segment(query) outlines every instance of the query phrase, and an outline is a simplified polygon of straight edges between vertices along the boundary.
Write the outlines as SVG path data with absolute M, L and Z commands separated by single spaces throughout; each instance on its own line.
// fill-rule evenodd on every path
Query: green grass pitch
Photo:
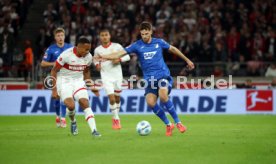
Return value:
M 181 119 L 188 128 L 187 132 L 181 135 L 176 128 L 172 137 L 165 137 L 165 127 L 159 119 L 153 115 L 121 115 L 122 129 L 118 131 L 111 130 L 111 115 L 96 115 L 97 126 L 102 135 L 102 138 L 95 138 L 90 135 L 90 131 L 88 126 L 84 120 L 84 116 L 77 116 L 79 131 L 79 136 L 71 136 L 69 127 L 64 129 L 56 128 L 54 122 L 54 116 L 0 116 L 0 164 L 14 163 L 27 164 L 33 163 L 40 164 L 60 163 L 73 164 L 79 163 L 108 164 L 157 164 L 168 163 L 173 164 L 177 163 L 182 164 L 204 164 L 208 163 L 215 164 L 235 163 L 244 164 L 269 164 L 276 163 L 276 116 L 268 115 L 180 115 Z M 152 133 L 148 136 L 139 136 L 136 132 L 135 128 L 137 123 L 142 120 L 146 120 L 150 122 L 152 126 Z

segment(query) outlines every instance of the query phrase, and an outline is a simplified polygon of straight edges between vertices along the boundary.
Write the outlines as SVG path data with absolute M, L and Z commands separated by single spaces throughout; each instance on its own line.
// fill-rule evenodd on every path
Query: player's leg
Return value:
M 68 115 L 70 119 L 71 123 L 71 132 L 73 135 L 77 135 L 78 133 L 77 124 L 75 116 L 75 103 L 73 97 L 72 98 L 73 92 L 73 88 L 70 84 L 62 83 L 61 84 L 61 80 L 58 79 L 57 82 L 57 90 L 60 97 L 66 107 L 67 107 L 68 111 Z
M 52 98 L 53 103 L 56 114 L 56 120 L 55 118 L 56 124 L 56 126 L 59 127 L 61 126 L 60 115 L 60 100 L 59 100 Z
M 66 112 L 67 108 L 65 104 L 61 101 L 60 106 L 60 113 L 61 117 L 60 126 L 61 128 L 65 128 L 67 126 L 66 121 Z
M 118 128 L 121 129 L 121 122 L 119 116 L 120 109 L 121 105 L 120 98 L 120 92 L 116 92 L 116 89 L 115 92 L 115 97 L 116 111 L 118 113 L 117 124 Z
M 121 105 L 120 102 L 120 94 L 122 91 L 122 83 L 123 79 L 117 79 L 119 80 L 115 81 L 114 86 L 114 90 L 115 98 L 116 108 L 119 114 Z
M 114 94 L 110 94 L 109 92 L 108 96 L 109 100 L 110 111 L 111 111 L 113 115 L 113 119 L 118 119 L 119 118 L 118 113 L 116 109 L 115 96 Z
M 186 131 L 186 127 L 182 125 L 181 121 L 180 121 L 175 109 L 174 105 L 170 99 L 169 100 L 169 96 L 168 96 L 172 88 L 172 86 L 170 80 L 164 79 L 165 80 L 161 79 L 162 80 L 161 83 L 158 83 L 162 86 L 159 86 L 159 94 L 160 100 L 162 104 L 163 107 L 167 110 L 174 120 L 179 131 L 182 133 Z
M 85 119 L 87 122 L 91 130 L 93 136 L 98 137 L 102 136 L 101 135 L 97 130 L 96 126 L 96 122 L 94 116 L 94 114 L 90 106 L 89 105 L 89 100 L 88 93 L 86 89 L 81 89 L 74 93 L 74 97 L 76 101 L 78 101 L 81 108 L 83 109 L 84 113 Z
M 116 115 L 115 121 L 114 119 L 116 126 L 117 124 L 117 129 L 121 129 L 121 124 L 119 116 L 120 108 L 121 107 L 120 100 L 120 94 L 122 90 L 122 79 L 117 79 L 119 80 L 115 81 L 114 86 L 114 94 L 115 100 L 116 110 L 115 108 L 116 112 L 117 116 Z
M 167 117 L 165 113 L 156 102 L 157 102 L 157 98 L 156 94 L 155 94 L 148 92 L 147 94 L 147 88 L 146 90 L 146 101 L 149 108 L 152 109 L 153 112 L 163 121 L 166 126 L 166 134 L 167 136 L 171 136 L 172 135 L 172 131 L 174 127 L 174 125 L 170 123 L 170 122 Z
M 119 130 L 121 128 L 120 125 L 120 119 L 118 113 L 117 107 L 115 99 L 115 94 L 110 94 L 108 95 L 109 101 L 110 111 L 111 111 L 113 115 L 112 120 L 112 128 L 116 130 Z
M 115 93 L 115 98 L 116 108 L 119 114 L 120 111 L 121 103 L 120 99 L 121 101 L 120 93 Z
M 56 113 L 56 117 L 55 119 L 56 125 L 57 127 L 61 127 L 60 109 L 60 100 L 59 100 L 52 98 L 51 97 L 51 101 L 53 105 L 54 109 Z M 43 68 L 42 71 L 42 79 L 44 86 L 43 84 L 43 89 L 49 89 L 52 87 L 47 83 L 47 79 L 45 82 L 46 77 L 50 76 L 49 72 L 52 70 L 49 68 Z
M 68 115 L 71 121 L 71 132 L 73 135 L 77 135 L 78 133 L 77 124 L 75 116 L 75 106 L 74 99 L 71 97 L 69 97 L 64 100 L 64 104 L 65 104 L 68 110 Z
M 112 119 L 112 128 L 115 129 L 120 129 L 118 125 L 119 119 L 118 112 L 116 106 L 117 108 L 116 104 L 114 90 L 114 86 L 113 82 L 108 80 L 104 80 L 103 83 L 104 88 L 107 95 L 108 95 L 109 101 L 109 105 L 111 113 L 113 114 Z
M 71 97 L 69 97 L 64 100 L 64 104 L 67 108 L 70 114 L 68 114 L 69 117 L 72 122 L 76 121 L 75 116 L 76 115 L 72 113 L 74 112 L 75 114 L 75 108 L 74 99 Z

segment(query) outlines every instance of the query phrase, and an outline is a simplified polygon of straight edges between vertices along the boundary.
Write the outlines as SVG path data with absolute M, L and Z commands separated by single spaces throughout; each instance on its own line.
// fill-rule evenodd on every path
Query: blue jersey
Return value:
M 139 63 L 140 61 L 142 71 L 144 76 L 144 79 L 147 80 L 151 78 L 151 76 L 155 78 L 153 79 L 158 79 L 165 78 L 170 76 L 170 72 L 167 66 L 164 61 L 163 56 L 163 49 L 164 49 L 168 50 L 170 46 L 167 42 L 162 39 L 154 38 L 152 38 L 151 43 L 146 43 L 141 40 L 141 39 L 135 42 L 126 48 L 125 47 L 125 51 L 129 54 L 134 53 L 138 56 Z
M 70 44 L 66 43 L 65 42 L 63 47 L 60 47 L 56 45 L 58 44 L 53 44 L 49 46 L 44 55 L 43 60 L 44 61 L 51 62 L 55 62 L 56 60 L 60 55 L 63 51 L 71 47 L 74 47 Z

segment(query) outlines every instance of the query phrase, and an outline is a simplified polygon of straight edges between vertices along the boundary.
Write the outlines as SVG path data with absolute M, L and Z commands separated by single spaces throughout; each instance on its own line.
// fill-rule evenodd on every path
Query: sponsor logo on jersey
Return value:
M 154 57 L 157 52 L 158 51 L 152 51 L 150 52 L 145 52 L 144 54 L 144 58 L 145 60 L 152 59 Z
M 69 70 L 76 71 L 81 71 L 86 70 L 84 69 L 88 66 L 86 65 L 73 65 L 65 64 L 63 67 Z

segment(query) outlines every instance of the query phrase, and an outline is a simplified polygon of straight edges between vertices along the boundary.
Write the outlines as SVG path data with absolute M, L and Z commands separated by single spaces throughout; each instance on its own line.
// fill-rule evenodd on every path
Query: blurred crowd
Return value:
M 3 76 L 11 76 L 9 73 L 13 66 L 17 64 L 21 67 L 23 67 L 22 71 L 25 72 L 25 67 L 31 67 L 33 62 L 29 63 L 28 62 L 28 53 L 26 57 L 25 54 L 20 54 L 19 50 L 16 48 L 18 47 L 17 42 L 19 33 L 22 28 L 27 16 L 28 12 L 29 5 L 32 3 L 32 0 L 1 0 L 0 3 L 0 77 Z M 19 71 L 18 75 L 19 74 L 23 73 Z
M 41 28 L 37 43 L 39 43 L 41 53 L 52 41 L 52 32 L 55 27 L 62 26 L 66 31 L 66 41 L 74 44 L 79 36 L 84 35 L 88 37 L 92 40 L 92 48 L 96 47 L 99 43 L 99 39 L 97 35 L 100 29 L 104 27 L 111 29 L 113 40 L 120 43 L 124 46 L 128 45 L 139 37 L 138 25 L 143 21 L 149 21 L 153 23 L 154 27 L 154 36 L 163 38 L 180 49 L 190 58 L 195 62 L 210 62 L 233 63 L 230 67 L 231 72 L 226 72 L 229 73 L 244 76 L 259 76 L 266 73 L 259 71 L 266 61 L 275 61 L 275 36 L 276 8 L 275 1 L 271 0 L 264 1 L 258 0 L 251 1 L 245 0 L 184 0 L 129 0 L 125 1 L 105 0 L 100 1 L 90 0 L 60 0 L 55 4 L 49 4 L 43 13 L 45 26 Z M 166 62 L 179 62 L 178 58 L 173 55 L 165 55 Z M 220 76 L 222 68 L 218 67 L 213 70 Z M 39 40 L 42 35 L 46 35 L 43 43 Z
M 112 0 L 57 0 L 56 3 L 49 3 L 43 12 L 44 22 L 36 36 L 35 49 L 35 53 L 42 57 L 45 50 L 53 41 L 53 30 L 57 27 L 63 27 L 66 32 L 66 41 L 75 44 L 78 37 L 82 35 L 87 36 L 92 42 L 92 50 L 99 44 L 98 32 L 102 27 L 109 28 L 114 42 L 118 42 L 124 46 L 128 45 L 139 38 L 139 34 L 138 25 L 143 21 L 150 21 L 154 26 L 154 36 L 163 38 L 171 44 L 177 47 L 193 61 L 196 63 L 210 63 L 219 65 L 212 67 L 212 74 L 219 76 L 224 76 L 228 74 L 232 74 L 238 76 L 276 76 L 275 37 L 276 9 L 276 2 L 272 0 L 260 1 L 262 0 L 168 0 L 128 0 L 124 1 Z M 183 62 L 173 55 L 164 55 L 166 62 Z M 180 73 L 182 75 L 188 75 L 184 68 Z M 204 66 L 195 69 L 204 72 Z M 268 66 L 266 62 L 275 62 Z M 131 62 L 135 62 L 135 58 Z

